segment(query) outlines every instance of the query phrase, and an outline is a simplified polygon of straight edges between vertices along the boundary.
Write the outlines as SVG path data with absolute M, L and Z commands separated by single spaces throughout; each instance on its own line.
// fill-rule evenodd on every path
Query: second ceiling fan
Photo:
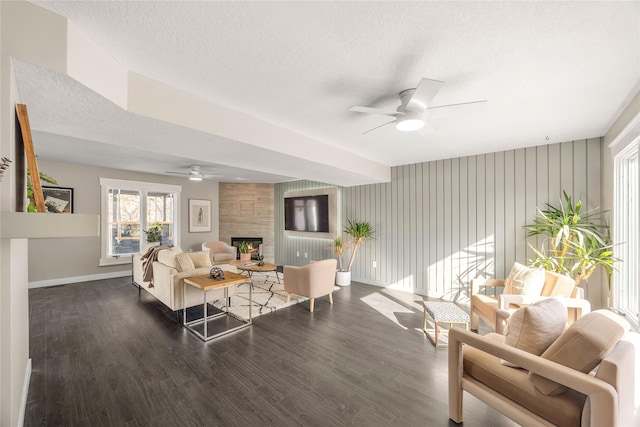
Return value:
M 486 100 L 473 101 L 453 104 L 435 106 L 431 106 L 432 101 L 445 83 L 440 81 L 423 78 L 416 88 L 403 90 L 399 93 L 401 104 L 397 107 L 396 111 L 388 110 L 373 107 L 353 106 L 348 111 L 395 117 L 394 120 L 366 131 L 362 133 L 365 134 L 394 122 L 398 130 L 406 132 L 410 131 L 414 131 L 425 128 L 434 132 L 434 127 L 427 121 L 426 116 L 427 111 L 441 108 L 486 103 Z

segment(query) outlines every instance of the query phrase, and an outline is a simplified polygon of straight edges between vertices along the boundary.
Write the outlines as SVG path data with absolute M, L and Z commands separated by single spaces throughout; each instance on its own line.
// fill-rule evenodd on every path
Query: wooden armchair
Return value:
M 560 296 L 564 298 L 564 302 L 568 309 L 568 323 L 572 323 L 583 315 L 591 311 L 590 304 L 584 297 L 584 290 L 576 286 L 573 278 L 550 271 L 545 271 L 545 281 L 540 295 L 516 295 L 503 293 L 498 295 L 498 291 L 503 289 L 505 285 L 505 280 L 477 278 L 471 281 L 470 313 L 471 317 L 470 330 L 478 331 L 479 319 L 483 320 L 499 334 L 503 334 L 509 317 L 515 309 L 527 304 L 531 304 L 544 298 Z M 493 296 L 481 292 L 482 287 L 493 289 Z

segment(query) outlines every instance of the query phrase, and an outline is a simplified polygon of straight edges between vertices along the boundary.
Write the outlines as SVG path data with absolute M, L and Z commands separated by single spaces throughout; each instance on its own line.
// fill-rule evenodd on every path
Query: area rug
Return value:
M 279 283 L 274 271 L 266 273 L 253 273 L 252 277 L 253 283 L 251 313 L 253 318 L 296 304 L 309 300 L 309 298 L 292 294 L 289 303 L 286 302 L 286 292 L 284 289 L 284 281 L 281 274 Z M 244 283 L 238 286 L 237 293 L 231 297 L 230 309 L 230 313 L 244 319 L 249 319 L 249 293 L 250 283 Z M 221 309 L 224 305 L 224 301 L 216 301 L 212 304 L 217 308 Z M 336 285 L 334 291 L 340 289 Z

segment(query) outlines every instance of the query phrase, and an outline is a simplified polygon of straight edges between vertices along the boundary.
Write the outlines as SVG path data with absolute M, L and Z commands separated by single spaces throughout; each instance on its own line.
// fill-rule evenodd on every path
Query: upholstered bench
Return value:
M 423 323 L 423 331 L 437 348 L 439 345 L 439 323 L 449 323 L 451 327 L 453 324 L 463 324 L 466 330 L 468 329 L 470 318 L 469 314 L 464 311 L 454 303 L 441 301 L 423 301 L 424 306 Z M 427 328 L 427 313 L 434 320 L 434 329 Z M 434 337 L 430 336 L 434 333 Z

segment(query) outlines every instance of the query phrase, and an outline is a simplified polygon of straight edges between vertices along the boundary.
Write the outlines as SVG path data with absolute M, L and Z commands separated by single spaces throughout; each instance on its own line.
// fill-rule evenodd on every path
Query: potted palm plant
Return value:
M 613 256 L 613 247 L 609 234 L 609 228 L 603 218 L 604 212 L 596 209 L 582 213 L 582 205 L 580 201 L 574 204 L 570 196 L 563 191 L 564 203 L 560 201 L 560 208 L 547 204 L 544 210 L 539 209 L 533 224 L 525 225 L 529 237 L 544 236 L 545 240 L 539 249 L 530 243 L 529 244 L 535 255 L 530 264 L 535 267 L 540 267 L 573 277 L 577 287 L 584 280 L 588 279 L 597 267 L 601 266 L 607 275 L 609 290 L 611 285 L 611 278 L 614 268 L 614 262 L 621 261 Z
M 243 262 L 247 262 L 251 261 L 251 248 L 250 244 L 244 241 L 239 244 L 238 249 L 240 253 L 240 261 Z
M 340 286 L 346 286 L 350 285 L 351 279 L 351 270 L 355 257 L 360 246 L 365 242 L 374 238 L 374 228 L 367 222 L 360 222 L 349 220 L 343 231 L 348 237 L 352 251 L 346 270 L 343 270 L 342 265 L 342 252 L 348 247 L 339 238 L 334 240 L 334 249 L 339 260 L 340 268 L 336 275 L 336 284 Z

